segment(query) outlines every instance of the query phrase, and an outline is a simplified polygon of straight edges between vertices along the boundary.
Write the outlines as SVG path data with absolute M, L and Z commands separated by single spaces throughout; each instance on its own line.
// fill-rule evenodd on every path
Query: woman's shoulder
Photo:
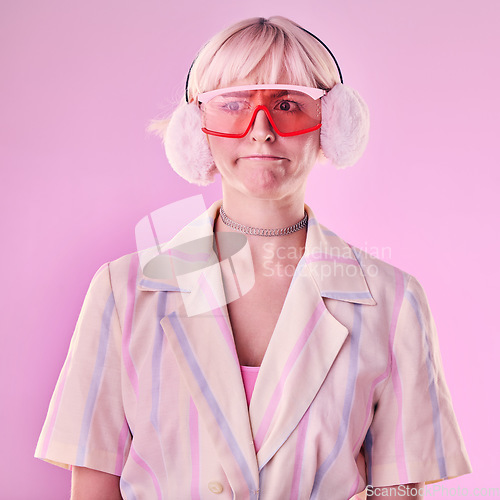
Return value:
M 337 276 L 340 270 L 345 281 L 354 281 L 357 276 L 358 282 L 364 281 L 368 290 L 375 302 L 380 303 L 394 298 L 395 294 L 404 293 L 409 287 L 416 290 L 419 295 L 424 295 L 423 289 L 417 278 L 407 271 L 387 261 L 391 258 L 391 250 L 389 246 L 380 248 L 374 247 L 367 247 L 362 248 L 350 243 L 324 225 L 318 223 L 317 226 L 321 233 L 317 240 L 323 247 L 322 252 L 332 256 Z
M 418 297 L 420 302 L 424 303 L 428 301 L 422 285 L 416 276 L 405 270 L 395 265 L 388 262 L 381 256 L 374 254 L 373 249 L 362 249 L 351 245 L 352 250 L 357 259 L 362 270 L 369 289 L 377 302 L 388 299 L 392 302 L 396 296 L 402 296 L 407 297 L 412 295 Z
M 111 287 L 111 289 L 119 289 L 126 286 L 134 276 L 136 277 L 141 271 L 139 252 L 134 252 L 125 254 L 113 260 L 105 262 L 99 267 L 93 276 L 90 288 L 94 288 Z

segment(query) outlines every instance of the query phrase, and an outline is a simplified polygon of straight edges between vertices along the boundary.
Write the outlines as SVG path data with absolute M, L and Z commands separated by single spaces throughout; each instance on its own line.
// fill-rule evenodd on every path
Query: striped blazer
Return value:
M 37 457 L 67 468 L 74 464 L 119 475 L 123 499 L 303 499 L 346 500 L 369 485 L 378 486 L 437 480 L 470 472 L 470 466 L 444 378 L 434 322 L 422 287 L 414 277 L 352 246 L 318 223 L 310 207 L 305 252 L 295 271 L 285 302 L 260 368 L 250 405 L 248 407 L 226 305 L 252 285 L 251 274 L 243 269 L 249 249 L 245 239 L 237 240 L 232 257 L 220 263 L 213 246 L 213 223 L 219 207 L 219 201 L 181 231 L 153 260 L 136 253 L 104 265 L 92 279 L 50 406 L 36 450 Z

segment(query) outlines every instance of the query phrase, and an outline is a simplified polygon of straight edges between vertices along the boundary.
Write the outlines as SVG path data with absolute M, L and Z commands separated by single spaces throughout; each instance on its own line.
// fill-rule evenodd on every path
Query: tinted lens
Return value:
M 203 125 L 208 131 L 225 134 L 243 134 L 248 129 L 256 107 L 260 105 L 266 107 L 269 112 L 278 132 L 285 133 L 301 132 L 314 127 L 321 123 L 321 107 L 319 99 L 314 99 L 303 92 L 283 90 L 252 90 L 248 91 L 236 91 L 218 95 L 202 105 L 204 121 Z

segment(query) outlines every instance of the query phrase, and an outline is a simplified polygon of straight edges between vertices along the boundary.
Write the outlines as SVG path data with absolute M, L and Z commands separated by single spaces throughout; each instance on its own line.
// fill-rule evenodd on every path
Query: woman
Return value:
M 73 470 L 73 498 L 185 498 L 346 499 L 365 489 L 374 497 L 416 497 L 423 481 L 434 481 L 471 472 L 443 376 L 434 323 L 422 288 L 413 277 L 354 248 L 319 224 L 304 200 L 307 176 L 322 154 L 339 167 L 355 163 L 366 145 L 368 124 L 366 107 L 357 93 L 343 85 L 340 71 L 332 54 L 315 36 L 283 17 L 245 20 L 216 35 L 199 53 L 188 75 L 186 98 L 172 116 L 165 133 L 165 147 L 172 167 L 191 183 L 208 184 L 220 172 L 224 197 L 160 248 L 156 258 L 129 255 L 102 267 L 92 281 L 35 455 Z

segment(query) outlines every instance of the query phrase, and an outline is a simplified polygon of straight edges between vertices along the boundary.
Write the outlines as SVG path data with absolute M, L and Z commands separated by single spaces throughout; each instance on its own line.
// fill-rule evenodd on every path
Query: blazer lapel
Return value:
M 177 307 L 161 320 L 161 324 L 174 353 L 180 370 L 205 428 L 210 436 L 228 480 L 234 491 L 248 491 L 250 499 L 258 491 L 258 470 L 244 389 L 226 307 L 224 306 L 206 313 L 190 316 L 184 314 L 185 308 L 177 296 Z M 212 283 L 204 289 L 207 294 L 212 293 Z
M 297 267 L 274 332 L 263 360 L 256 383 L 249 410 L 256 446 L 259 469 L 265 466 L 294 430 L 308 409 L 333 364 L 349 333 L 348 329 L 331 314 L 324 301 L 333 299 L 368 305 L 376 304 L 370 292 L 357 256 L 351 247 L 337 236 L 319 224 L 310 208 L 306 206 L 309 218 L 305 252 Z
M 166 315 L 161 321 L 161 325 L 176 358 L 178 366 L 204 427 L 210 436 L 228 480 L 234 491 L 249 493 L 242 498 L 257 498 L 259 481 L 257 464 L 245 393 L 228 314 L 221 273 L 228 273 L 235 268 L 248 252 L 248 247 L 237 238 L 232 243 L 236 254 L 226 262 L 220 263 L 213 247 L 213 218 L 218 208 L 217 202 L 204 214 L 179 233 L 175 238 L 144 266 L 144 275 L 138 286 L 141 290 L 170 291 Z M 231 295 L 245 292 L 254 282 L 240 282 L 229 291 Z
M 348 330 L 328 312 L 307 266 L 298 267 L 261 366 L 250 405 L 250 415 L 258 457 L 259 470 L 265 466 L 298 425 L 319 390 L 348 334 Z

